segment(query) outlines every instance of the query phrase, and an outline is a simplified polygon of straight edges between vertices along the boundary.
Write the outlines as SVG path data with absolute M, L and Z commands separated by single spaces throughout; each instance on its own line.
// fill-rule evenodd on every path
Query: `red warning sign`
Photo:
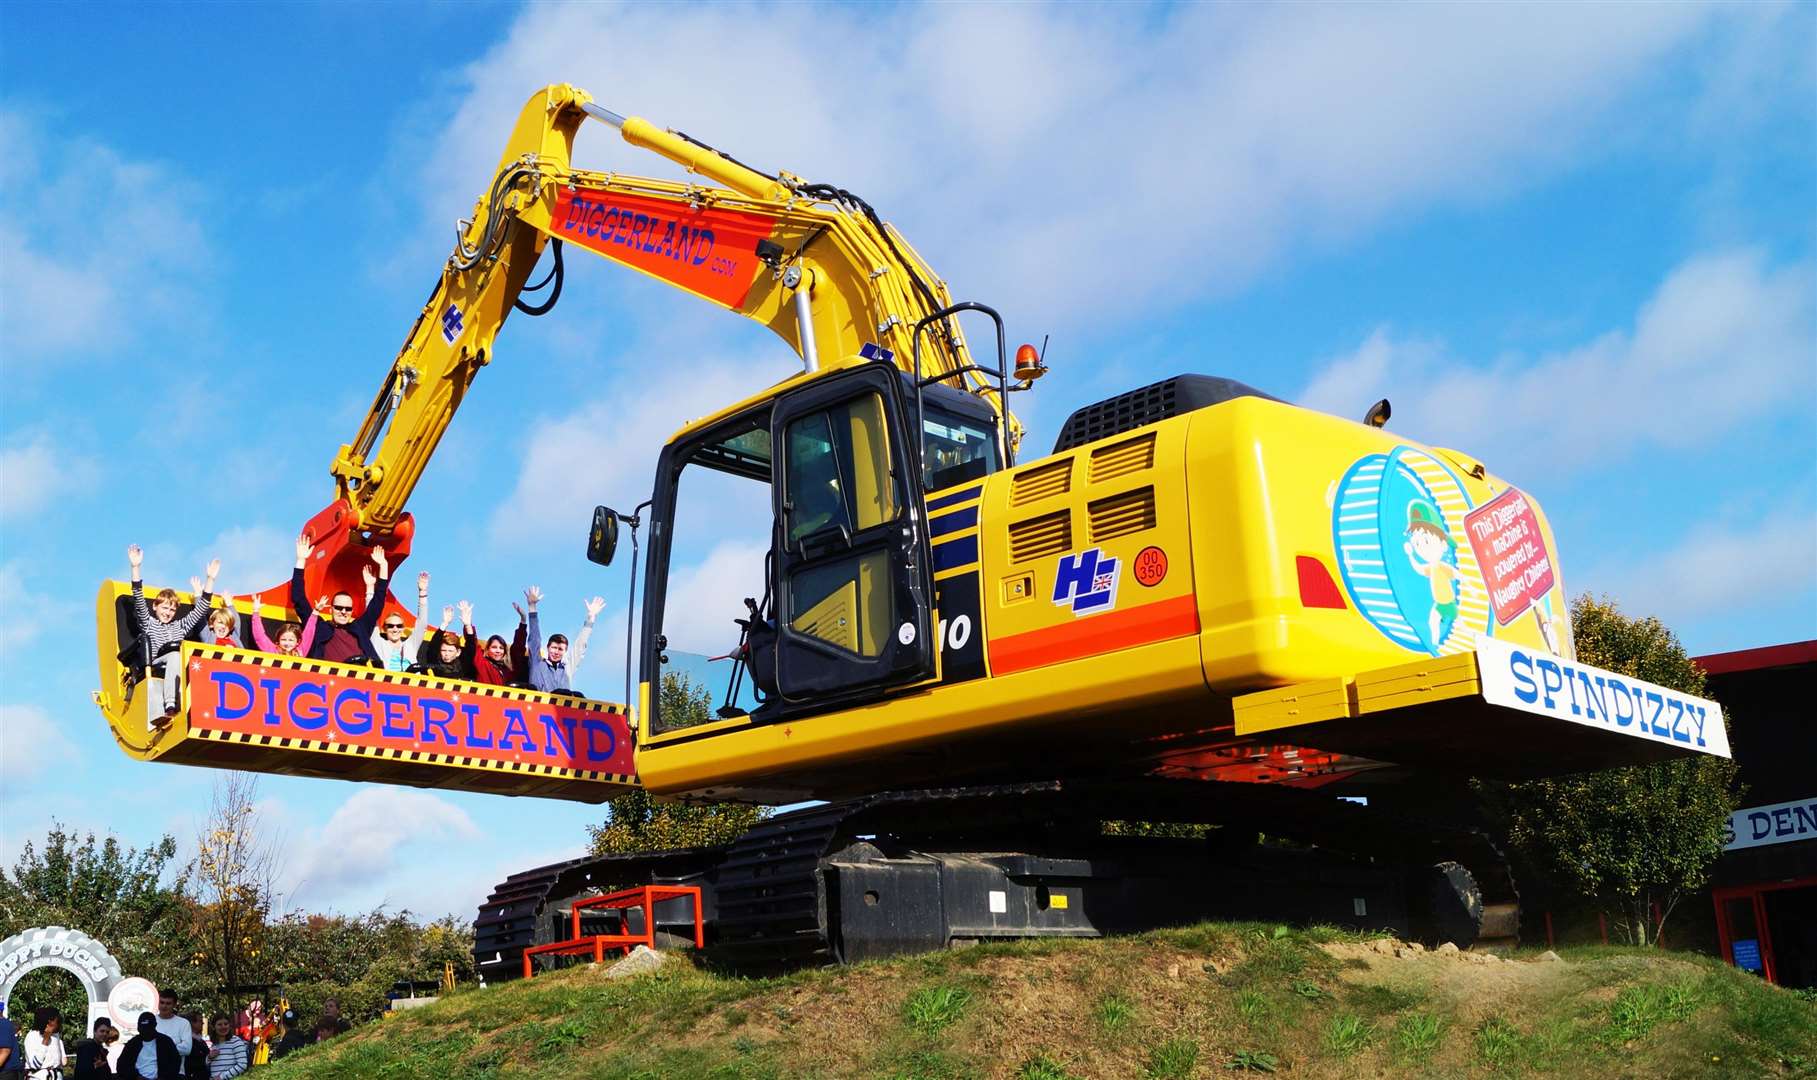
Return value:
M 1134 562 L 1134 574 L 1138 583 L 1146 587 L 1156 586 L 1166 577 L 1168 569 L 1168 560 L 1164 551 L 1157 546 L 1148 546 L 1138 553 Z
M 1534 509 L 1524 493 L 1512 487 L 1497 498 L 1467 513 L 1463 522 L 1491 599 L 1498 624 L 1509 625 L 1555 586 L 1555 574 Z

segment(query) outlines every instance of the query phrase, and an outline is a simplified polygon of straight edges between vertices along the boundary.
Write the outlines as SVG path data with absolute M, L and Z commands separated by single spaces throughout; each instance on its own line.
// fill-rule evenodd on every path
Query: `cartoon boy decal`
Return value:
M 1449 637 L 1458 614 L 1459 598 L 1456 546 L 1436 506 L 1422 499 L 1415 499 L 1408 504 L 1408 522 L 1404 547 L 1412 569 L 1429 580 L 1433 605 L 1429 620 L 1432 647 L 1435 651 Z

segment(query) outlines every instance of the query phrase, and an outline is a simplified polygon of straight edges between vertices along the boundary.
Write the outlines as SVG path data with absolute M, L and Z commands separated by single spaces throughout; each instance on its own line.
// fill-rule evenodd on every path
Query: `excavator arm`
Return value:
M 901 367 L 969 390 L 993 402 L 1012 447 L 1021 431 L 1004 409 L 1003 357 L 991 372 L 972 358 L 955 319 L 939 315 L 953 303 L 946 287 L 911 248 L 862 200 L 840 189 L 757 171 L 687 136 L 600 108 L 578 88 L 559 83 L 534 94 L 520 115 L 489 190 L 477 203 L 353 441 L 341 447 L 331 466 L 336 498 L 304 526 L 318 546 L 305 575 L 309 596 L 342 590 L 356 595 L 373 546 L 384 546 L 394 567 L 407 555 L 414 525 L 404 506 L 477 374 L 493 360 L 496 335 L 515 307 L 539 315 L 560 295 L 562 242 L 591 251 L 768 326 L 800 356 L 808 373 L 889 357 Z M 631 144 L 663 155 L 709 183 L 677 182 L 574 169 L 571 158 L 574 135 L 588 117 L 610 124 Z M 539 308 L 521 301 L 530 276 L 551 241 L 556 241 L 549 297 Z M 260 594 L 282 605 L 283 585 Z

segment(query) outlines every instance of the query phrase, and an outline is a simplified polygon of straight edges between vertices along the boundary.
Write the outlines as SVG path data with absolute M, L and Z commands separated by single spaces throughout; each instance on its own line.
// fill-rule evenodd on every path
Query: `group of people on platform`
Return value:
M 123 1041 L 119 1030 L 106 1018 L 95 1020 L 91 1036 L 81 1040 L 70 1054 L 62 1035 L 63 1017 L 58 1009 L 48 1006 L 35 1009 L 31 1029 L 22 1035 L 0 1014 L 0 1080 L 85 1080 L 116 1077 L 143 1080 L 228 1080 L 310 1044 L 327 1040 L 350 1030 L 336 998 L 328 998 L 314 1029 L 304 1028 L 293 1010 L 286 1008 L 277 1016 L 266 1015 L 257 1000 L 233 1017 L 217 1014 L 207 1026 L 201 1012 L 178 1013 L 175 993 L 160 992 L 158 1013 L 143 1012 L 137 1018 L 135 1035 Z
M 296 617 L 279 624 L 275 636 L 260 614 L 241 618 L 228 600 L 217 606 L 213 588 L 221 566 L 218 558 L 207 564 L 206 579 L 191 578 L 193 606 L 182 616 L 179 594 L 164 588 L 148 603 L 141 578 L 143 552 L 136 544 L 128 548 L 137 636 L 120 654 L 129 671 L 128 693 L 141 678 L 147 684 L 149 725 L 162 728 L 181 708 L 182 664 L 168 662 L 186 640 L 491 684 L 523 687 L 549 693 L 574 694 L 571 672 L 581 664 L 604 598 L 586 600 L 586 620 L 572 643 L 560 632 L 543 639 L 537 610 L 543 594 L 535 585 L 525 591 L 525 604 L 512 603 L 520 619 L 511 641 L 496 633 L 481 640 L 472 620 L 473 605 L 465 600 L 443 607 L 441 622 L 432 627 L 429 620 L 429 572 L 418 573 L 416 618 L 413 625 L 398 611 L 385 611 L 390 566 L 383 548 L 373 548 L 372 565 L 363 568 L 366 596 L 359 606 L 346 591 L 309 599 L 304 573 L 314 545 L 307 536 L 298 537 L 289 598 Z M 451 629 L 458 608 L 460 632 Z

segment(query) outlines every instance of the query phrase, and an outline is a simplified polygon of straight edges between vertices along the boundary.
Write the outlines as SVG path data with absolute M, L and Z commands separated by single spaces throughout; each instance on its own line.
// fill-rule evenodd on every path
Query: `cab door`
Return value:
M 796 707 L 875 694 L 884 688 L 929 678 L 934 672 L 930 572 L 914 445 L 907 436 L 899 379 L 892 367 L 877 365 L 831 376 L 778 401 L 772 420 L 774 525 L 772 560 L 777 634 L 774 658 L 777 689 L 786 706 Z

